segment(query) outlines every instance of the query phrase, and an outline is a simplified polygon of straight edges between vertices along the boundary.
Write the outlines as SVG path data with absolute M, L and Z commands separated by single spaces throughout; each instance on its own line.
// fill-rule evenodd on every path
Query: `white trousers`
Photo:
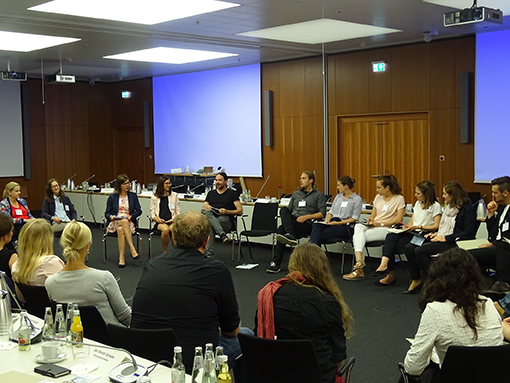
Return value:
M 353 245 L 355 252 L 362 252 L 362 259 L 366 258 L 365 257 L 365 244 L 368 242 L 385 240 L 386 236 L 388 232 L 388 228 L 384 227 L 368 227 L 362 224 L 356 224 L 353 237 Z

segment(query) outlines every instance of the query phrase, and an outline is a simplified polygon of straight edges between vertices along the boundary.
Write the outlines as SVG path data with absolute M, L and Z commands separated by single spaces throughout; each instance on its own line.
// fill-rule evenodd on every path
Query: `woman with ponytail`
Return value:
M 90 229 L 83 223 L 72 221 L 65 228 L 60 239 L 60 244 L 63 249 L 63 254 L 66 260 L 66 264 L 62 270 L 48 278 L 45 284 L 49 297 L 54 301 L 63 303 L 72 302 L 80 305 L 95 306 L 99 311 L 105 322 L 123 326 L 129 326 L 131 319 L 130 310 L 122 295 L 119 287 L 114 277 L 109 271 L 90 268 L 84 262 L 91 246 L 92 238 Z

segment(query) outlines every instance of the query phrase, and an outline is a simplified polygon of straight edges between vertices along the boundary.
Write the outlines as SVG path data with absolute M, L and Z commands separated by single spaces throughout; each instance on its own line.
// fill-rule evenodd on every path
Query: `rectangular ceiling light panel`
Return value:
M 54 0 L 52 1 L 28 8 L 28 10 L 92 18 L 151 25 L 169 21 L 240 6 L 240 4 L 213 0 Z
M 239 56 L 236 54 L 218 52 L 184 49 L 161 47 L 147 49 L 114 55 L 105 56 L 102 58 L 111 59 L 146 62 L 164 63 L 171 64 L 182 64 L 209 60 L 228 57 Z
M 320 19 L 310 21 L 276 27 L 241 33 L 239 35 L 243 36 L 278 40 L 291 42 L 311 44 L 325 43 L 364 37 L 400 32 L 401 30 L 336 20 L 328 19 Z
M 78 41 L 82 39 L 63 37 L 42 35 L 23 33 L 4 31 L 0 31 L 0 50 L 22 52 L 29 52 Z

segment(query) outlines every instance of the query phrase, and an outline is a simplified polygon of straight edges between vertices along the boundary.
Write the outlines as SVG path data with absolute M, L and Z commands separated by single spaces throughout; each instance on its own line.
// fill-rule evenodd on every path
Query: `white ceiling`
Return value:
M 0 30 L 80 38 L 81 41 L 60 46 L 27 53 L 0 51 L 0 70 L 7 70 L 7 63 L 9 59 L 11 70 L 27 72 L 31 78 L 41 78 L 41 72 L 47 75 L 58 71 L 61 61 L 63 74 L 72 74 L 83 80 L 93 79 L 106 82 L 164 75 L 262 62 L 269 62 L 320 55 L 322 51 L 322 44 L 305 44 L 242 36 L 237 34 L 268 28 L 326 18 L 401 30 L 399 32 L 327 43 L 324 47 L 326 54 L 423 41 L 423 31 L 437 31 L 436 39 L 476 33 L 475 26 L 443 28 L 443 14 L 455 8 L 416 0 L 229 0 L 242 6 L 211 13 L 167 22 L 151 26 L 28 11 L 28 8 L 42 3 L 46 0 L 1 0 L 0 5 Z M 238 54 L 238 56 L 186 64 L 160 64 L 128 61 L 106 60 L 104 56 L 151 48 L 158 46 L 176 48 L 207 50 Z M 510 0 L 485 0 L 478 2 L 478 6 L 501 8 L 505 15 L 510 15 Z M 464 4 L 463 8 L 470 8 L 472 0 L 429 0 L 435 3 Z M 510 29 L 510 16 L 505 16 L 503 26 L 495 25 L 482 30 Z

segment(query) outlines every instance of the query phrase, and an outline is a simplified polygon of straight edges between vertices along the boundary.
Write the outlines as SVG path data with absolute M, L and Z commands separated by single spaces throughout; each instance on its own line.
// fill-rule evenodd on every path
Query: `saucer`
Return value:
M 57 358 L 51 359 L 44 359 L 42 354 L 37 355 L 36 358 L 36 362 L 39 363 L 43 364 L 50 363 L 57 363 L 62 361 L 66 359 L 67 355 L 66 353 L 60 353 Z

